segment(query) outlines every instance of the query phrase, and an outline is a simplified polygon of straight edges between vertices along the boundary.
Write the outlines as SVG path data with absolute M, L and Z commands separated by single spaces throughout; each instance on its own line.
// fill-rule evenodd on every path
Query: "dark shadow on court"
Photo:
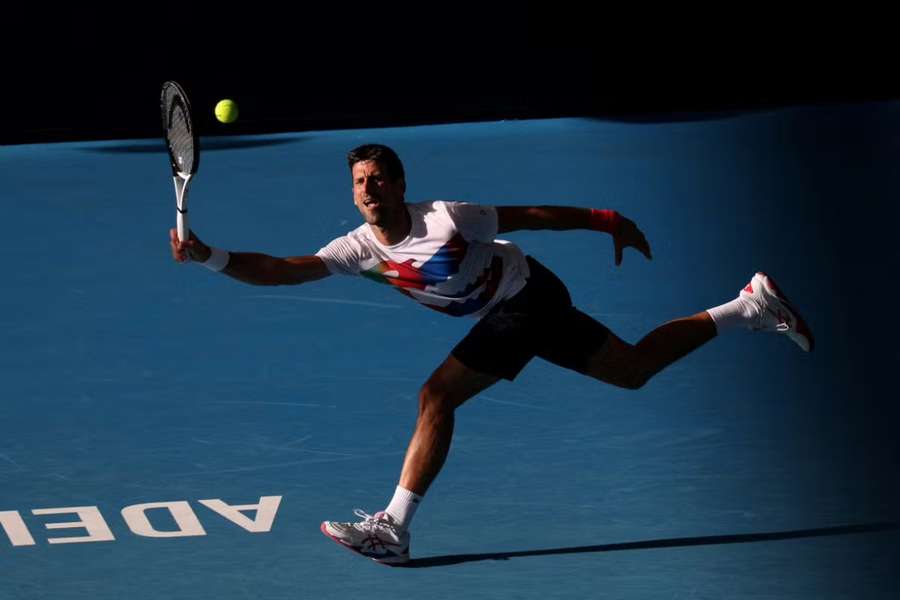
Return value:
M 272 146 L 291 144 L 308 140 L 311 136 L 299 136 L 290 138 L 274 139 L 254 139 L 256 140 L 229 138 L 200 138 L 200 152 Z M 99 147 L 92 147 L 80 148 L 80 150 L 96 153 L 127 154 L 134 153 L 166 153 L 165 143 L 161 137 L 159 142 L 135 142 Z
M 706 111 L 659 113 L 642 113 L 589 117 L 594 120 L 635 124 L 655 124 L 689 122 L 712 121 L 733 119 L 751 114 L 758 114 L 767 111 L 759 110 L 734 110 L 732 111 Z
M 405 568 L 419 568 L 445 566 L 471 562 L 494 560 L 507 560 L 511 558 L 568 554 L 682 547 L 774 541 L 865 533 L 876 533 L 900 530 L 900 523 L 874 523 L 865 524 L 780 532 L 663 539 L 588 546 L 493 553 L 438 556 L 414 559 L 405 564 L 393 566 Z

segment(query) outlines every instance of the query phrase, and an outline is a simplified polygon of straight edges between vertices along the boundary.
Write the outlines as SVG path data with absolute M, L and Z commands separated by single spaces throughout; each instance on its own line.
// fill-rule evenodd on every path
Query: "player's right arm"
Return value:
M 226 266 L 221 272 L 235 279 L 254 285 L 292 285 L 321 279 L 331 274 L 323 260 L 316 256 L 301 256 L 281 258 L 260 253 L 244 252 L 230 252 L 230 257 Z M 174 259 L 178 262 L 186 262 L 188 259 L 204 263 L 210 257 L 211 249 L 192 232 L 189 240 L 183 242 L 179 240 L 176 229 L 170 229 L 170 245 Z

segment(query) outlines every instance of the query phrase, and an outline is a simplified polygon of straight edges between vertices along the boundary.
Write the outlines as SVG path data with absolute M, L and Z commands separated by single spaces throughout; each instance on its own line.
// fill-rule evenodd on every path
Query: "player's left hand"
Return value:
M 632 220 L 620 215 L 620 221 L 618 225 L 616 233 L 613 234 L 613 238 L 615 250 L 615 265 L 618 266 L 622 263 L 623 249 L 627 247 L 633 247 L 643 254 L 648 260 L 652 260 L 652 256 L 650 246 L 644 235 Z

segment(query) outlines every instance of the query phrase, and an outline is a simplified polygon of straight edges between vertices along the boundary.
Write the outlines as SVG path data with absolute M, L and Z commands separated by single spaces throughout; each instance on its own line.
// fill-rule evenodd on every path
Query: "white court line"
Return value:
M 505 400 L 501 400 L 488 396 L 480 395 L 477 397 L 487 401 L 492 402 L 499 404 L 516 406 L 521 407 L 543 411 L 550 411 L 553 410 L 545 407 L 510 401 Z
M 423 378 L 418 378 L 394 376 L 345 376 L 337 375 L 333 376 L 325 375 L 315 375 L 308 378 L 309 380 L 316 379 L 321 379 L 329 381 L 402 381 L 421 382 Z M 316 384 L 321 386 L 321 383 Z
M 302 301 L 326 303 L 343 304 L 366 306 L 381 308 L 398 309 L 403 307 L 397 304 L 390 304 L 362 301 L 351 300 L 332 298 L 320 298 L 314 297 L 292 296 L 267 295 L 251 295 L 244 298 L 261 299 L 288 300 L 293 301 Z
M 306 464 L 337 462 L 355 460 L 359 459 L 370 460 L 373 458 L 399 456 L 403 454 L 402 452 L 393 452 L 391 453 L 347 455 L 330 458 L 322 458 L 310 459 L 280 463 L 259 465 L 217 470 L 176 473 L 171 475 L 172 477 L 215 475 L 230 473 L 259 471 L 264 470 L 296 466 Z
M 11 464 L 18 469 L 22 469 L 21 465 L 20 465 L 14 460 L 7 455 L 5 454 L 0 454 L 0 458 L 1 458 L 7 461 Z
M 204 404 L 234 404 L 257 405 L 291 406 L 317 408 L 323 407 L 336 408 L 336 405 L 325 405 L 309 403 L 270 402 L 264 401 L 255 402 L 257 401 L 208 401 Z
M 213 442 L 196 438 L 191 439 L 195 442 L 210 445 L 249 447 L 256 449 L 275 450 L 283 452 L 299 452 L 323 455 L 345 457 L 356 457 L 357 455 L 351 453 L 339 452 L 301 448 L 293 448 L 286 445 L 277 445 L 247 442 L 227 441 Z M 304 440 L 309 438 L 312 436 L 307 436 Z

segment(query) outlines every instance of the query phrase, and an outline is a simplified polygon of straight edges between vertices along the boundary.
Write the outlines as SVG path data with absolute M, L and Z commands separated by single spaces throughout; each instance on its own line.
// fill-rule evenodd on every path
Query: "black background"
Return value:
M 690 14 L 640 6 L 634 14 L 568 2 L 545 3 L 437 4 L 401 9 L 388 4 L 356 3 L 312 7 L 298 4 L 206 7 L 147 5 L 67 8 L 18 6 L 9 9 L 3 46 L 6 65 L 0 143 L 160 136 L 158 93 L 163 80 L 174 79 L 183 84 L 193 102 L 202 135 L 215 135 L 479 120 L 587 115 L 640 120 L 684 113 L 798 104 L 886 100 L 900 97 L 887 14 L 786 14 L 783 9 L 760 8 Z M 239 122 L 226 126 L 215 121 L 211 111 L 217 99 L 234 98 L 242 110 Z

